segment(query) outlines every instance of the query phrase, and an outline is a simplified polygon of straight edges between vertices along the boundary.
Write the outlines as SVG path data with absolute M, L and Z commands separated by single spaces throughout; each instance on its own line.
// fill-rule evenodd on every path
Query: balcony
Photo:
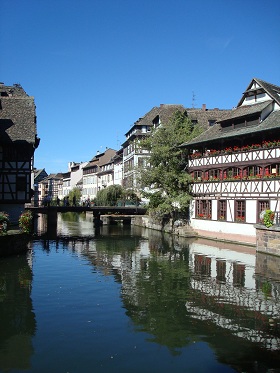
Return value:
M 203 154 L 200 152 L 196 152 L 190 155 L 189 162 L 189 169 L 202 167 L 219 165 L 219 166 L 232 163 L 243 163 L 255 162 L 263 160 L 275 159 L 279 159 L 280 155 L 280 139 L 279 141 L 269 142 L 263 142 L 262 145 L 256 144 L 248 146 L 238 147 L 230 147 L 223 150 L 214 150 L 212 149 L 207 151 Z
M 277 175 L 260 178 L 254 177 L 250 178 L 250 176 L 243 179 L 234 179 L 232 178 L 220 180 L 194 180 L 193 184 L 191 184 L 191 193 L 196 196 L 219 196 L 219 198 L 224 198 L 229 196 L 236 197 L 241 197 L 264 198 L 271 197 L 278 198 L 280 194 L 280 175 Z

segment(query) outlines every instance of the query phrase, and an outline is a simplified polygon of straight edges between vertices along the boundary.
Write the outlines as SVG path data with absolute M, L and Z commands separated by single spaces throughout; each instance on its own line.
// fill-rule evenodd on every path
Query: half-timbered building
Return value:
M 0 210 L 5 211 L 9 213 L 11 222 L 17 222 L 20 214 L 23 211 L 25 203 L 30 202 L 33 193 L 31 182 L 31 172 L 33 165 L 34 150 L 39 146 L 39 140 L 37 136 L 36 117 L 36 110 L 34 101 L 34 97 L 28 96 L 24 90 L 20 85 L 6 86 L 0 82 Z
M 277 212 L 280 208 L 279 202 L 280 192 L 280 87 L 258 79 L 252 79 L 236 107 L 232 110 L 221 120 L 199 136 L 191 141 L 182 145 L 187 150 L 188 156 L 188 172 L 192 175 L 191 192 L 194 198 L 191 208 L 191 224 L 194 229 L 205 235 L 228 239 L 241 239 L 250 242 L 255 242 L 255 231 L 254 224 L 260 222 L 262 211 L 268 209 Z

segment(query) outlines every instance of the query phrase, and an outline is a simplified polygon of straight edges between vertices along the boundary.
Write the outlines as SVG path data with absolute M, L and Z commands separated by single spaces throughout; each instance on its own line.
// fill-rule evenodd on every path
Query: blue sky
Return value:
M 280 0 L 208 0 L 193 1 L 185 0 L 7 0 L 0 0 L 1 21 L 0 26 L 0 81 L 7 85 L 21 84 L 27 93 L 35 98 L 38 132 L 41 142 L 35 153 L 35 168 L 45 168 L 48 173 L 66 172 L 68 162 L 88 161 L 99 151 L 103 151 L 108 147 L 118 150 L 125 139 L 124 135 L 135 121 L 153 107 L 162 104 L 181 104 L 187 107 L 201 107 L 203 103 L 209 108 L 229 109 L 236 105 L 253 76 L 280 86 Z

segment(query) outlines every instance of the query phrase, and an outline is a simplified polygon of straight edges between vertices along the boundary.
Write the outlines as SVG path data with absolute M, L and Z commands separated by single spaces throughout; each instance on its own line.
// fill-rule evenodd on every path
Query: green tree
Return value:
M 74 187 L 69 193 L 69 199 L 71 204 L 73 201 L 74 195 L 75 197 L 77 206 L 79 204 L 81 197 L 82 194 L 80 189 L 76 187 Z
M 123 198 L 124 193 L 124 189 L 119 185 L 111 185 L 97 192 L 96 199 L 96 204 L 99 206 L 112 206 L 116 205 L 118 200 Z
M 164 123 L 152 131 L 150 136 L 140 141 L 140 147 L 149 151 L 150 155 L 148 161 L 150 165 L 138 168 L 138 180 L 143 192 L 150 200 L 149 208 L 151 213 L 160 218 L 167 216 L 174 216 L 174 212 L 179 211 L 183 213 L 187 211 L 191 197 L 188 192 L 188 184 L 190 180 L 190 176 L 185 172 L 186 162 L 183 151 L 179 146 L 183 143 L 193 138 L 203 131 L 199 125 L 194 125 L 188 117 L 186 112 L 176 111 L 168 123 Z

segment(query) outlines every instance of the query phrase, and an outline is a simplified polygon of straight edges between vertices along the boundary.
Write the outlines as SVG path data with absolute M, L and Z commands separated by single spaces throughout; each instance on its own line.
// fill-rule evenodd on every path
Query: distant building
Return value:
M 83 168 L 89 163 L 87 162 L 82 162 L 78 163 L 74 162 L 70 162 L 68 165 L 68 169 L 70 173 L 70 190 L 71 190 L 75 187 L 77 187 L 78 181 L 79 183 L 83 176 Z
M 113 160 L 113 175 L 114 185 L 123 185 L 123 148 L 119 149 L 121 150 L 118 150 L 112 160 Z
M 36 113 L 36 109 L 34 101 L 34 97 L 29 96 L 20 85 L 6 86 L 0 82 L 0 167 L 1 171 L 0 180 L 0 210 L 5 211 L 9 213 L 11 222 L 18 222 L 18 218 L 24 209 L 25 203 L 30 203 L 32 197 L 34 192 L 31 177 L 31 172 L 33 168 L 33 159 L 35 150 L 38 146 L 40 141 L 37 136 Z
M 116 150 L 110 148 L 105 150 L 105 152 L 101 153 L 98 152 L 83 168 L 83 197 L 82 197 L 84 201 L 88 199 L 92 200 L 95 198 L 98 191 L 105 188 L 107 186 L 114 184 L 114 158 L 116 154 Z
M 51 174 L 49 175 L 38 183 L 38 193 L 40 197 L 39 200 L 39 205 L 44 204 L 46 200 L 52 201 L 56 201 L 57 197 L 62 200 L 63 194 L 62 196 L 63 175 L 62 173 L 58 173 L 56 174 Z
M 82 192 L 82 189 L 83 167 L 87 165 L 88 162 L 84 162 L 78 163 L 74 162 L 70 162 L 69 164 L 68 162 L 68 172 L 64 173 L 63 174 L 63 181 L 62 192 L 60 196 L 58 197 L 61 199 L 68 196 L 71 190 L 75 189 L 73 188 L 79 188 Z
M 41 196 L 39 192 L 39 184 L 42 180 L 48 176 L 47 171 L 46 173 L 45 169 L 36 169 L 34 168 L 32 172 L 32 178 L 31 176 L 32 181 L 31 185 L 33 185 L 34 195 L 32 199 L 32 201 L 35 206 L 38 206 L 40 199 L 41 201 Z

